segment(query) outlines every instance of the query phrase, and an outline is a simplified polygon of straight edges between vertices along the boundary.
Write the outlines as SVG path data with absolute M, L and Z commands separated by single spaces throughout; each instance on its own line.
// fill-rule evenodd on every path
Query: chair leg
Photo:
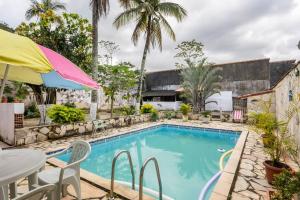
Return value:
M 76 193 L 76 196 L 78 200 L 81 200 L 81 191 L 80 178 L 74 177 L 74 179 L 72 179 L 71 184 L 73 186 Z
M 1 186 L 0 189 L 0 199 L 3 200 L 1 199 L 5 200 L 8 200 L 9 199 L 8 196 L 8 188 L 9 190 L 8 185 L 4 185 L 6 186 Z

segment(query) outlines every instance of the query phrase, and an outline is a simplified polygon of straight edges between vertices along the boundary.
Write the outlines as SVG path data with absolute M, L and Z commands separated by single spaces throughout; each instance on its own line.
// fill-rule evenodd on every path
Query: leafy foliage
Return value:
M 31 0 L 31 4 L 30 8 L 26 11 L 25 16 L 27 20 L 29 20 L 34 17 L 38 17 L 38 18 L 43 14 L 49 11 L 53 11 L 52 12 L 60 10 L 66 10 L 65 6 L 64 4 L 57 1 L 49 0 L 43 0 L 40 2 L 36 0 Z
M 184 89 L 184 93 L 189 100 L 190 98 L 193 105 L 193 112 L 201 111 L 205 109 L 205 104 L 210 102 L 205 102 L 208 97 L 220 91 L 220 86 L 219 82 L 221 78 L 218 73 L 221 69 L 217 67 L 213 67 L 210 63 L 208 63 L 206 58 L 203 58 L 200 62 L 196 63 L 191 62 L 187 60 L 185 65 L 182 65 L 181 71 L 181 75 L 183 80 L 182 84 L 181 84 Z
M 14 29 L 10 27 L 9 26 L 7 23 L 3 22 L 0 21 L 0 29 L 13 33 L 14 31 Z
M 128 116 L 130 115 L 134 115 L 136 112 L 135 107 L 132 105 L 128 106 L 124 106 L 122 109 L 123 113 Z
M 248 124 L 250 124 L 257 133 L 262 132 L 265 134 L 271 134 L 277 129 L 279 125 L 274 114 L 269 112 L 263 112 L 259 113 L 255 112 L 251 112 L 248 116 Z
M 168 119 L 172 119 L 172 118 L 176 116 L 174 116 L 175 114 L 176 113 L 169 111 L 165 112 L 165 113 L 164 117 Z
M 98 80 L 103 89 L 105 94 L 108 98 L 110 100 L 111 106 L 111 116 L 112 118 L 113 110 L 113 104 L 117 95 L 123 92 L 126 92 L 135 87 L 137 80 L 137 75 L 136 71 L 133 71 L 130 66 L 124 65 L 116 65 L 112 66 L 108 65 L 102 65 L 98 67 L 99 69 L 99 78 Z
M 300 172 L 296 172 L 294 175 L 291 171 L 287 170 L 285 170 L 279 174 L 275 176 L 273 183 L 276 190 L 274 194 L 272 195 L 271 199 L 274 200 L 290 200 L 293 198 L 294 194 L 296 194 L 300 192 Z
M 180 105 L 180 111 L 181 111 L 183 115 L 187 115 L 191 110 L 191 106 L 188 104 L 184 104 L 184 103 Z
M 151 104 L 143 104 L 141 108 L 141 113 L 145 114 L 146 113 L 151 113 L 154 108 L 155 107 Z
M 61 124 L 68 123 L 83 121 L 84 119 L 84 114 L 82 110 L 75 108 L 68 107 L 63 105 L 54 105 L 47 110 L 47 114 L 48 116 L 53 122 Z
M 177 52 L 175 56 L 173 57 L 178 58 L 183 61 L 184 61 L 184 63 L 188 61 L 194 63 L 201 61 L 200 59 L 204 56 L 203 49 L 204 45 L 200 42 L 198 42 L 194 39 L 191 41 L 184 41 L 177 45 L 178 46 L 174 49 L 178 51 Z M 183 64 L 181 63 L 176 63 L 177 68 L 178 67 L 182 67 Z
M 24 116 L 27 118 L 36 118 L 40 117 L 40 113 L 35 103 L 32 103 L 32 104 L 28 106 L 25 110 Z
M 157 121 L 159 119 L 159 115 L 157 110 L 156 109 L 152 109 L 151 112 L 151 121 Z
M 23 35 L 30 38 L 37 43 L 47 47 L 61 54 L 73 62 L 87 73 L 91 73 L 92 56 L 91 52 L 92 46 L 92 27 L 89 23 L 87 19 L 81 18 L 78 14 L 70 13 L 64 13 L 60 16 L 55 15 L 53 11 L 49 10 L 47 12 L 40 14 L 40 19 L 36 22 L 27 23 L 23 22 L 16 29 L 16 33 Z

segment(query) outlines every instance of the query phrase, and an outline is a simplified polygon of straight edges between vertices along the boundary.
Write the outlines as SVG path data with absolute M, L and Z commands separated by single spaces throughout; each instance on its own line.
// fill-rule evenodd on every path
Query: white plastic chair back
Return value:
M 55 190 L 55 185 L 53 184 L 49 184 L 47 185 L 42 186 L 30 191 L 29 192 L 22 195 L 11 200 L 40 200 L 44 198 L 47 194 Z
M 91 150 L 91 148 L 90 144 L 84 141 L 76 141 L 72 143 L 71 147 L 71 151 L 72 151 L 70 159 L 69 158 L 68 164 L 70 164 L 75 162 L 86 158 L 89 154 Z

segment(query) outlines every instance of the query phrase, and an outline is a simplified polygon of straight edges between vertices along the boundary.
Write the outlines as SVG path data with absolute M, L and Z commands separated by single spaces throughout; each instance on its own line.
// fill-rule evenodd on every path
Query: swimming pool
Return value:
M 137 183 L 138 185 L 139 171 L 144 161 L 148 158 L 153 156 L 157 158 L 159 164 L 162 182 L 163 194 L 177 200 L 197 200 L 202 188 L 211 177 L 219 171 L 218 161 L 222 154 L 218 149 L 230 150 L 234 147 L 239 136 L 239 132 L 217 130 L 168 125 L 162 125 L 150 128 L 106 140 L 101 140 L 92 144 L 92 152 L 86 161 L 81 164 L 82 168 L 101 176 L 110 179 L 111 175 L 111 166 L 114 155 L 121 150 L 129 150 L 131 154 Z M 117 162 L 115 179 L 121 181 L 131 182 L 131 177 L 129 165 L 125 155 L 122 155 Z M 150 166 L 146 167 L 144 178 L 144 186 L 151 189 L 158 191 L 157 179 L 155 173 L 155 168 L 153 164 L 149 163 Z M 70 154 L 65 154 L 58 157 L 59 159 L 67 161 Z

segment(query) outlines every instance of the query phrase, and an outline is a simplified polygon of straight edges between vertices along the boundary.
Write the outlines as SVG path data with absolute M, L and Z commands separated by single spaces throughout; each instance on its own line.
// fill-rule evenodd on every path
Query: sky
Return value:
M 168 18 L 176 34 L 176 41 L 171 40 L 163 33 L 163 50 L 151 49 L 146 62 L 146 71 L 152 71 L 165 70 L 175 68 L 176 59 L 174 58 L 176 45 L 183 41 L 188 41 L 194 39 L 204 44 L 204 51 L 210 62 L 219 63 L 233 62 L 254 59 L 269 58 L 273 61 L 292 59 L 300 60 L 300 50 L 296 47 L 300 38 L 300 0 L 168 0 L 180 4 L 187 10 L 188 15 L 182 22 L 178 23 L 174 19 Z M 114 20 L 122 11 L 117 0 L 110 0 L 110 11 L 108 16 L 101 19 L 99 25 L 99 39 L 113 41 L 120 45 L 120 51 L 115 54 L 114 62 L 128 61 L 139 67 L 140 65 L 145 40 L 142 36 L 137 46 L 134 46 L 131 40 L 131 36 L 134 25 L 130 24 L 118 30 L 112 24 Z M 30 0 L 0 0 L 0 21 L 4 21 L 12 27 L 16 27 L 23 21 L 25 21 L 25 12 L 30 7 Z M 91 10 L 89 6 L 89 0 L 61 0 L 66 6 L 68 12 L 75 12 L 86 18 L 91 19 Z

